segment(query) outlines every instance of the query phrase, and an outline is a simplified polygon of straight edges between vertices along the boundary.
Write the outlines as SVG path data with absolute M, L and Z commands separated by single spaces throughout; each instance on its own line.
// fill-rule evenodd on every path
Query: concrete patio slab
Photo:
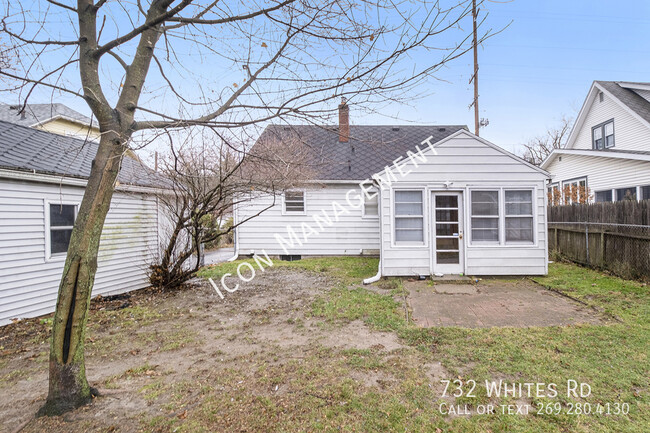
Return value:
M 503 280 L 483 280 L 478 284 L 436 284 L 429 281 L 406 281 L 403 286 L 409 291 L 408 301 L 414 321 L 421 327 L 448 326 L 471 327 L 502 327 L 553 326 L 583 323 L 604 323 L 605 319 L 594 310 L 559 294 L 548 290 L 527 279 Z

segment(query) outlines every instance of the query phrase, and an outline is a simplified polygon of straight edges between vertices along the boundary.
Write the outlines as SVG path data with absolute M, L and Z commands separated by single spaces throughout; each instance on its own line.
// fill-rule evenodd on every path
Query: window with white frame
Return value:
M 379 193 L 374 189 L 369 191 L 362 191 L 363 199 L 363 216 L 368 217 L 378 217 L 378 200 Z
M 505 239 L 506 243 L 533 243 L 533 203 L 531 190 L 504 190 L 505 216 Z
M 424 222 L 423 207 L 423 192 L 420 190 L 402 190 L 394 192 L 394 215 L 395 237 L 396 243 L 423 243 L 424 239 L 423 222 Z
M 614 147 L 614 123 L 613 119 L 596 126 L 592 128 L 592 145 L 593 149 L 600 150 L 608 148 Z
M 643 200 L 647 200 L 650 199 L 650 185 L 646 185 L 641 187 L 641 197 Z
M 588 198 L 589 192 L 587 186 L 587 178 L 579 178 L 563 182 L 563 190 L 564 200 L 565 204 L 588 203 Z
M 489 191 L 475 190 L 471 192 L 471 243 L 499 243 L 499 190 Z
M 595 193 L 595 202 L 612 202 L 613 195 L 612 194 L 612 190 L 610 189 L 611 190 L 597 191 Z
M 286 191 L 284 195 L 284 209 L 286 213 L 305 213 L 305 195 L 304 191 Z
M 76 215 L 76 205 L 51 203 L 49 206 L 49 251 L 50 255 L 64 254 L 67 252 Z
M 616 201 L 633 200 L 637 200 L 637 193 L 635 185 L 630 187 L 620 188 L 616 189 Z

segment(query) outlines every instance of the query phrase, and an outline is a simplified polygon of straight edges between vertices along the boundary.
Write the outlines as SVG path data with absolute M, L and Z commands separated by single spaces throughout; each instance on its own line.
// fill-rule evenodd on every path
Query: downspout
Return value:
M 237 209 L 236 204 L 233 204 L 233 224 L 235 227 L 233 231 L 234 254 L 233 256 L 228 259 L 227 258 L 227 262 L 231 262 L 236 260 L 238 258 L 239 254 L 238 235 L 237 237 L 238 231 L 238 226 L 236 225 L 237 215 Z
M 382 255 L 381 253 L 383 245 L 382 217 L 381 194 L 381 186 L 378 189 L 378 208 L 379 222 L 380 242 L 379 255 L 378 270 L 376 275 L 372 277 L 363 280 L 363 285 L 371 284 L 375 282 L 379 281 L 382 276 Z M 361 194 L 364 194 L 363 190 Z

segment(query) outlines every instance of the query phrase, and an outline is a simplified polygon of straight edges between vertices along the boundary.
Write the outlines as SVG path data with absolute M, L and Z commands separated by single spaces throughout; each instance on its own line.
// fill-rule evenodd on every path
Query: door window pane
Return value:
M 459 252 L 437 252 L 436 257 L 437 255 L 437 263 L 440 264 L 458 264 L 459 262 Z
M 458 208 L 458 196 L 454 195 L 453 196 L 441 195 L 437 195 L 435 198 L 435 204 L 436 208 Z
M 446 221 L 454 222 L 458 221 L 458 210 L 454 210 L 438 209 L 436 211 L 436 221 L 443 222 L 448 222 Z
M 458 224 L 448 224 L 446 223 L 442 224 L 438 223 L 440 224 L 436 224 L 436 234 L 439 236 L 446 236 L 457 235 L 458 233 Z
M 436 246 L 437 250 L 458 250 L 459 248 L 459 239 L 456 237 L 452 238 L 437 238 L 436 241 Z

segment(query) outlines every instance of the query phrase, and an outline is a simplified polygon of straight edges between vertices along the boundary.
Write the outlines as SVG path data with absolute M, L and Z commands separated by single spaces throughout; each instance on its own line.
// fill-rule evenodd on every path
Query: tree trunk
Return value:
M 80 406 L 89 402 L 94 393 L 87 381 L 85 371 L 84 344 L 85 330 L 92 289 L 97 268 L 97 258 L 101 233 L 105 219 L 109 209 L 126 142 L 125 134 L 119 134 L 117 127 L 102 135 L 98 151 L 93 162 L 89 179 L 73 229 L 58 294 L 56 310 L 53 324 L 49 366 L 49 391 L 46 403 L 39 411 L 39 415 L 57 415 Z

